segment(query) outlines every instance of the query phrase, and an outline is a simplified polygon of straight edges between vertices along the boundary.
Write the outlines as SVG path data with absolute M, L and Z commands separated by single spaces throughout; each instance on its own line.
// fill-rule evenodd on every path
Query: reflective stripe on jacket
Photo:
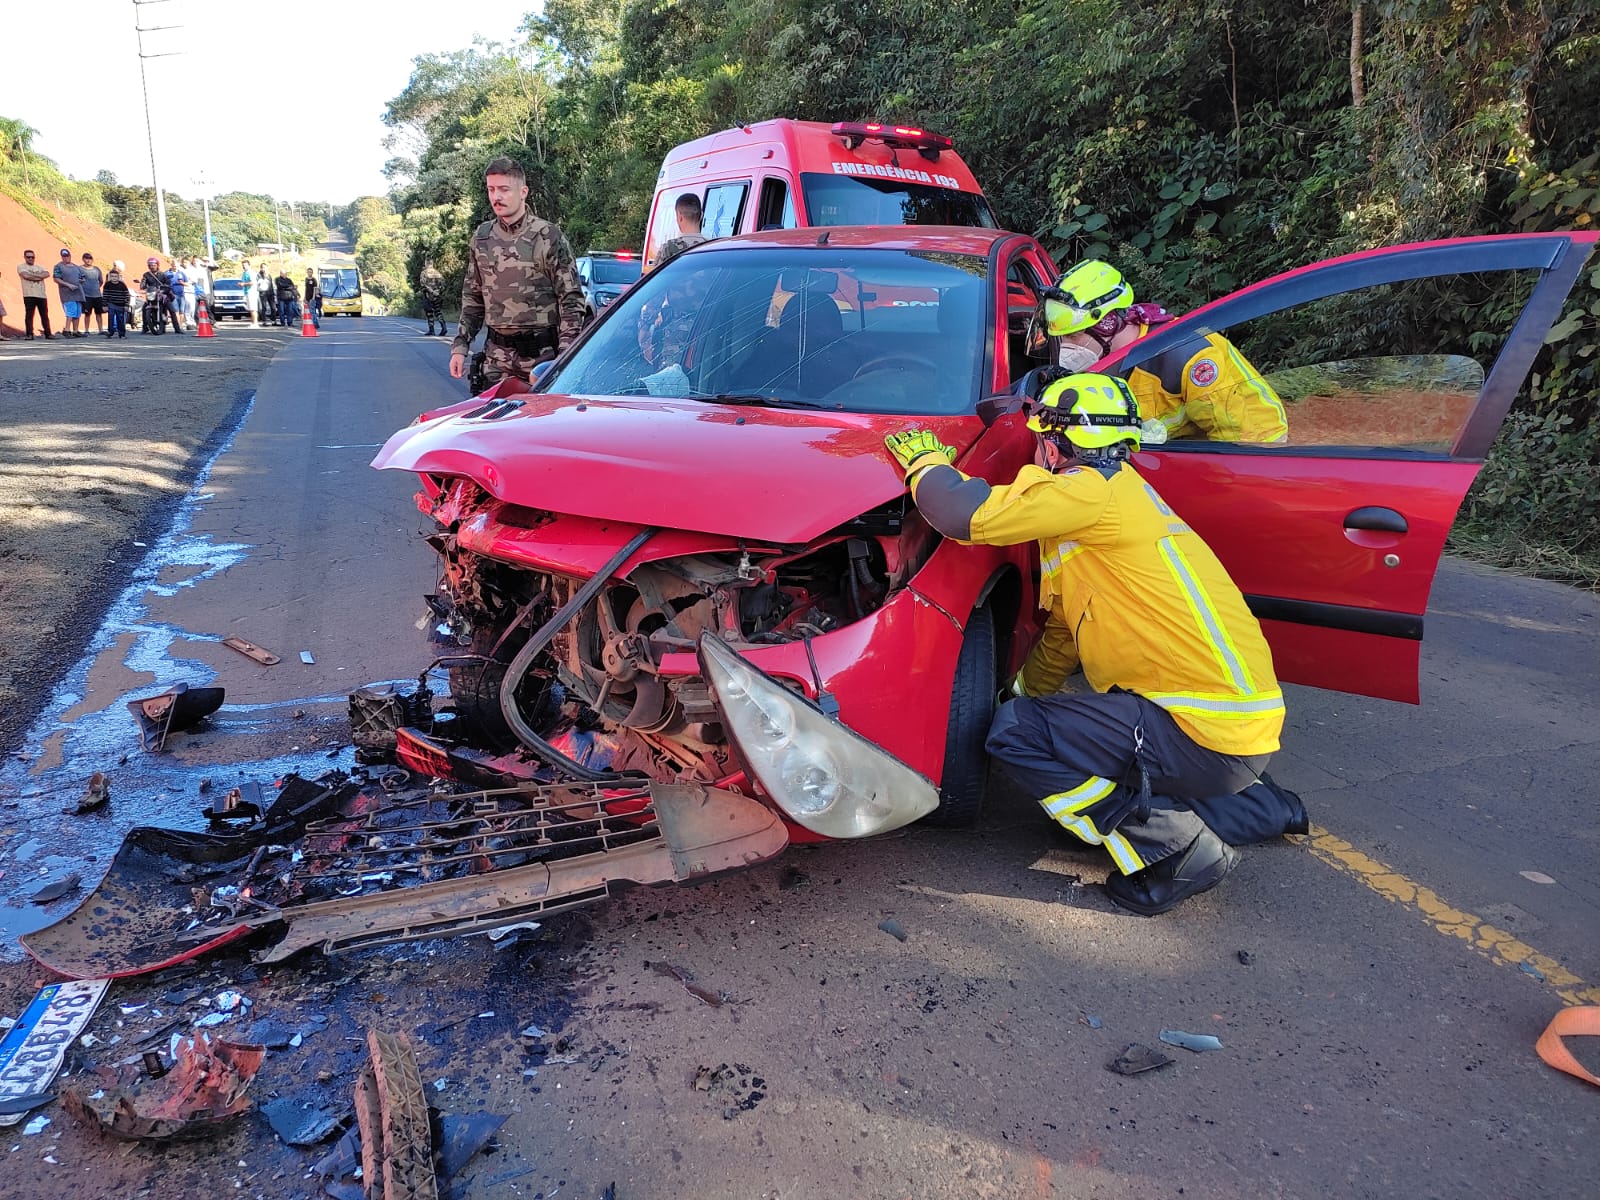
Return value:
M 1187 438 L 1255 443 L 1286 442 L 1289 433 L 1283 403 L 1271 386 L 1229 340 L 1218 334 L 1208 334 L 1202 340 L 1188 341 L 1133 370 L 1126 379 L 1137 400 L 1141 419 L 1160 421 L 1167 429 L 1168 439 Z
M 1285 706 L 1261 627 L 1211 549 L 1168 506 L 1130 464 L 1109 476 L 1088 467 L 1069 468 L 1055 475 L 1037 466 L 1025 466 L 1012 484 L 990 487 L 977 480 L 959 484 L 970 498 L 973 486 L 988 489 L 965 529 L 941 528 L 935 493 L 949 494 L 959 471 L 941 466 L 922 471 L 913 482 L 913 496 L 932 480 L 924 513 L 944 533 L 966 542 L 1005 545 L 1037 540 L 1041 557 L 1040 605 L 1048 611 L 1045 631 L 1023 670 L 1023 686 L 1031 696 L 1055 692 L 1080 661 L 1089 685 L 1102 692 L 1116 686 L 1140 694 L 1162 706 L 1195 742 L 1221 753 L 1248 756 L 1277 751 Z

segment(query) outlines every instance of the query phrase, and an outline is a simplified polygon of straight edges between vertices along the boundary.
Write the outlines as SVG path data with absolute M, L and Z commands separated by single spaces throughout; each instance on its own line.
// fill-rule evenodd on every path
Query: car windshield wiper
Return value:
M 697 400 L 731 405 L 766 406 L 785 408 L 828 409 L 832 407 L 819 402 L 797 398 L 792 399 L 757 393 L 691 393 L 690 398 Z

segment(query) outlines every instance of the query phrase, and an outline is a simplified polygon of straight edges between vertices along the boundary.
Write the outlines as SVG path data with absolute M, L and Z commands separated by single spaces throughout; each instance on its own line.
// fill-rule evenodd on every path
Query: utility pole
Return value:
M 209 182 L 203 175 L 192 180 L 195 186 L 200 192 L 203 206 L 205 233 L 205 256 L 208 262 L 214 262 L 216 258 L 209 206 Z
M 273 199 L 274 210 L 275 236 L 277 244 L 280 274 L 283 270 L 283 248 L 281 226 L 279 215 L 279 202 Z
M 135 7 L 135 25 L 140 63 L 141 82 L 147 126 L 147 139 L 150 151 L 153 187 L 156 195 L 159 230 L 162 254 L 170 256 L 171 252 L 164 195 L 157 173 L 145 64 L 147 58 L 166 57 L 180 53 L 175 51 L 147 55 L 144 50 L 143 33 L 180 28 L 182 26 L 143 26 L 140 22 L 139 9 L 146 5 L 164 3 L 170 0 L 132 0 Z

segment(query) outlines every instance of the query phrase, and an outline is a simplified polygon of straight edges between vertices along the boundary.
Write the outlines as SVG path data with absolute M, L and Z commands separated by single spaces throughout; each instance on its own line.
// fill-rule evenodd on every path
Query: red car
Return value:
M 612 305 L 530 392 L 512 384 L 424 417 L 389 440 L 373 465 L 418 472 L 442 570 L 433 604 L 461 723 L 503 752 L 491 761 L 599 782 L 627 772 L 750 794 L 782 812 L 793 836 L 861 837 L 922 818 L 969 823 L 984 799 L 984 739 L 999 681 L 1020 665 L 1035 632 L 1038 549 L 965 546 L 938 537 L 918 515 L 882 442 L 887 432 L 926 426 L 956 449 L 964 472 L 1007 481 L 1034 451 L 1010 392 L 1028 370 L 1035 299 L 1057 269 L 1033 238 L 990 229 L 862 227 L 779 231 L 712 242 L 681 255 Z M 1450 522 L 1598 235 L 1577 233 L 1482 238 L 1384 249 L 1319 264 L 1253 286 L 1162 327 L 1097 368 L 1123 373 L 1207 334 L 1223 334 L 1274 389 L 1288 419 L 1287 443 L 1175 441 L 1136 454 L 1138 470 L 1213 547 L 1261 617 L 1283 680 L 1414 701 L 1425 603 Z M 401 750 L 425 766 L 448 749 L 412 735 Z

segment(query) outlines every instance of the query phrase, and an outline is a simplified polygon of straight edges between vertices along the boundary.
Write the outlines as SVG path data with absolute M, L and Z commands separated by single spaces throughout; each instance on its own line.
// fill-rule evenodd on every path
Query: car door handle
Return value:
M 1365 506 L 1351 511 L 1344 519 L 1344 529 L 1349 530 L 1362 530 L 1394 534 L 1404 534 L 1408 532 L 1408 523 L 1402 514 L 1390 508 L 1378 506 Z

